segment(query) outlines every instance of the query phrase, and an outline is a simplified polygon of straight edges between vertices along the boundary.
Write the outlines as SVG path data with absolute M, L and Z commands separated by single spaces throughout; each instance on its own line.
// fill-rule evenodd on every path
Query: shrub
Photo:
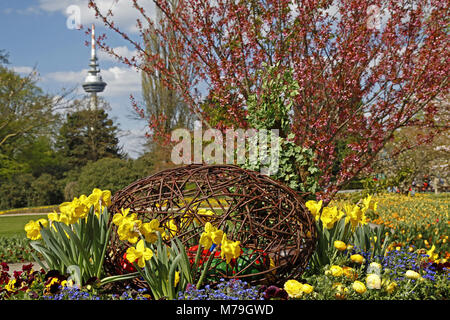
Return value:
M 110 190 L 113 194 L 136 180 L 143 177 L 143 173 L 138 170 L 135 170 L 135 165 L 133 160 L 126 160 L 115 158 L 104 158 L 97 161 L 88 163 L 85 167 L 82 168 L 77 182 L 78 186 L 72 185 L 73 190 L 78 192 L 74 194 L 88 194 L 95 188 L 105 189 Z M 68 194 L 70 190 L 66 190 Z

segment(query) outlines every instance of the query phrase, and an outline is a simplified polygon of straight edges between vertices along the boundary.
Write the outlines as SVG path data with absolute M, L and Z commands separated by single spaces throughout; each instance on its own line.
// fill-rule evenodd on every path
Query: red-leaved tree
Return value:
M 142 41 L 134 40 L 116 25 L 112 14 L 100 11 L 94 0 L 89 3 L 104 24 L 121 35 L 139 51 L 139 57 L 118 57 L 123 62 L 150 74 L 159 73 L 168 87 L 182 95 L 193 111 L 200 115 L 203 121 L 213 123 L 216 128 L 238 127 L 247 128 L 247 102 L 250 96 L 261 94 L 261 70 L 266 65 L 279 65 L 277 72 L 290 71 L 299 88 L 292 105 L 290 130 L 295 134 L 297 144 L 313 149 L 317 156 L 317 164 L 322 172 L 320 185 L 325 188 L 328 198 L 352 178 L 369 168 L 373 159 L 398 128 L 412 125 L 433 128 L 434 116 L 439 111 L 434 102 L 436 96 L 448 93 L 449 56 L 448 26 L 449 18 L 449 2 L 437 0 L 376 0 L 372 1 L 350 0 L 213 0 L 154 0 L 155 5 L 164 13 L 161 21 L 153 21 L 137 0 L 133 4 L 137 11 L 137 23 Z M 145 51 L 144 36 L 149 25 L 157 29 L 157 35 L 170 51 L 177 52 L 169 66 L 156 52 Z M 98 42 L 105 50 L 115 54 L 102 37 Z M 338 163 L 338 144 L 345 149 Z M 218 110 L 221 116 L 219 120 L 213 119 Z M 179 37 L 168 37 L 174 33 Z

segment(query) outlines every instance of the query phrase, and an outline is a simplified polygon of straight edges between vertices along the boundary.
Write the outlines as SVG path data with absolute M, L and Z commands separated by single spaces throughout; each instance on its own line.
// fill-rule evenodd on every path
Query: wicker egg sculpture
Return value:
M 157 218 L 166 235 L 177 236 L 185 246 L 190 257 L 197 252 L 200 237 L 207 222 L 226 233 L 228 240 L 240 241 L 241 255 L 227 264 L 221 256 L 219 246 L 208 273 L 208 283 L 217 283 L 220 278 L 239 278 L 251 283 L 267 283 L 276 284 L 289 278 L 298 277 L 304 270 L 315 249 L 316 241 L 316 229 L 314 219 L 305 206 L 302 199 L 295 191 L 265 175 L 232 165 L 193 165 L 165 170 L 137 181 L 114 194 L 110 208 L 111 216 L 128 207 L 143 223 Z M 106 268 L 110 274 L 123 274 L 123 256 L 130 243 L 118 239 L 117 232 L 112 233 L 111 252 L 106 259 Z M 204 248 L 204 253 L 208 254 L 208 248 Z

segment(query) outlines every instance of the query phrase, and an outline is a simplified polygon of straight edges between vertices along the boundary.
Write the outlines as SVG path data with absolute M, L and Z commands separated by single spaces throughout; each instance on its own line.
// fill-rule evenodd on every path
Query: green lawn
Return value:
M 0 237 L 12 237 L 17 235 L 21 235 L 25 236 L 24 226 L 31 220 L 36 220 L 40 218 L 46 218 L 46 214 L 42 215 L 38 215 L 4 216 L 0 216 Z

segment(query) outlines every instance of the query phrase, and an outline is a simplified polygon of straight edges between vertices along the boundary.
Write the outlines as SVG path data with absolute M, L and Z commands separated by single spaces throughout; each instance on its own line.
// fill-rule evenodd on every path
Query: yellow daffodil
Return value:
M 161 233 L 163 233 L 164 229 L 160 228 L 160 224 L 158 220 L 157 219 L 153 219 L 153 220 L 147 223 L 143 223 L 140 227 L 139 229 L 142 234 L 145 238 L 146 241 L 150 243 L 155 243 L 157 240 L 157 231 Z
M 85 198 L 86 200 L 86 196 L 83 195 L 79 198 L 76 197 L 71 201 L 73 219 L 75 223 L 78 219 L 80 219 L 85 218 L 89 212 L 89 207 L 86 203 Z
M 353 205 L 346 204 L 344 207 L 346 217 L 345 219 L 346 223 L 351 223 L 352 229 L 353 230 L 360 224 L 365 224 L 366 222 L 366 218 L 364 214 L 364 211 L 357 205 Z
M 139 238 L 139 234 L 138 232 L 142 224 L 142 221 L 138 220 L 135 213 L 129 215 L 130 208 L 124 210 L 122 207 L 121 212 L 122 213 L 118 213 L 113 216 L 112 223 L 118 226 L 117 232 L 120 240 L 127 240 L 131 243 L 136 243 Z
M 177 270 L 175 273 L 174 282 L 174 287 L 176 287 L 179 282 L 180 278 L 180 274 Z
M 205 220 L 207 220 L 214 215 L 214 212 L 208 209 L 206 209 L 202 208 L 197 211 L 197 214 L 201 216 L 198 218 L 194 218 L 194 221 L 199 224 L 204 224 L 205 222 Z
M 86 203 L 89 208 L 93 205 L 94 206 L 94 210 L 97 215 L 103 211 L 104 207 L 106 207 L 110 206 L 111 202 L 111 193 L 108 189 L 103 191 L 97 188 L 94 188 L 91 194 L 87 197 L 86 202 Z
M 168 240 L 169 240 L 176 236 L 178 232 L 178 227 L 176 223 L 173 219 L 169 219 L 171 220 L 165 222 L 163 226 L 164 226 L 164 231 L 162 235 L 163 239 Z
M 426 252 L 426 256 L 427 254 L 432 261 L 438 260 L 439 254 L 438 254 L 434 252 L 435 250 L 435 245 L 432 245 L 431 249 Z
M 341 211 L 335 206 L 331 207 L 327 207 L 323 208 L 322 213 L 320 219 L 322 222 L 324 227 L 328 229 L 330 229 L 334 227 L 335 223 L 341 219 L 344 215 L 345 214 Z
M 224 236 L 224 234 L 222 230 L 218 229 L 215 227 L 209 222 L 207 222 L 204 228 L 205 232 L 203 232 L 200 238 L 200 244 L 206 248 L 207 250 L 211 247 L 214 242 L 215 246 L 220 244 Z
M 381 286 L 385 289 L 387 293 L 391 294 L 397 287 L 398 286 L 396 282 L 388 280 L 389 279 L 383 279 L 381 283 Z
M 129 242 L 133 244 L 137 242 L 139 238 L 139 230 L 142 224 L 142 220 L 131 220 L 131 219 L 122 223 L 119 227 L 117 232 L 120 240 L 128 240 Z
M 289 294 L 287 295 L 291 298 L 299 298 L 302 296 L 303 290 L 303 284 L 299 282 L 296 280 L 290 279 L 292 280 L 287 280 L 284 285 L 284 290 Z
M 229 264 L 231 260 L 231 259 L 235 259 L 239 257 L 241 253 L 240 242 L 241 241 L 236 241 L 228 240 L 227 237 L 226 233 L 223 233 L 223 237 L 221 241 L 221 254 L 220 252 L 221 257 L 226 259 L 226 263 Z
M 60 218 L 59 219 L 59 215 L 58 213 L 54 211 L 54 212 L 48 214 L 47 216 L 49 220 L 58 222 Z
M 36 221 L 30 220 L 25 226 L 24 228 L 27 234 L 27 237 L 32 240 L 36 240 L 41 239 L 41 235 L 40 231 L 41 229 L 41 225 L 46 228 L 48 225 L 48 221 L 45 219 L 39 219 Z
M 310 200 L 306 202 L 305 205 L 311 213 L 315 218 L 317 221 L 319 218 L 320 209 L 322 208 L 322 205 L 323 201 L 321 200 L 318 202 L 317 202 L 313 200 Z
M 120 226 L 124 220 L 128 216 L 130 209 L 130 208 L 125 209 L 121 208 L 121 213 L 117 213 L 113 216 L 112 223 L 118 226 Z
M 59 221 L 60 221 L 68 225 L 76 223 L 80 217 L 76 214 L 80 213 L 81 210 L 75 210 L 77 209 L 76 205 L 76 201 L 71 201 L 73 202 L 63 202 L 59 207 L 60 213 L 60 217 Z
M 145 243 L 142 239 L 137 243 L 136 248 L 132 247 L 128 248 L 126 252 L 126 257 L 128 261 L 132 263 L 137 261 L 138 266 L 142 269 L 145 265 L 145 261 L 149 260 L 151 259 L 153 255 L 153 251 L 150 249 L 145 247 Z
M 373 196 L 369 195 L 367 197 L 363 199 L 363 203 L 364 207 L 369 208 L 371 201 L 372 197 Z
M 352 285 L 353 290 L 360 294 L 362 294 L 366 292 L 366 287 L 363 283 L 359 281 L 355 281 Z

